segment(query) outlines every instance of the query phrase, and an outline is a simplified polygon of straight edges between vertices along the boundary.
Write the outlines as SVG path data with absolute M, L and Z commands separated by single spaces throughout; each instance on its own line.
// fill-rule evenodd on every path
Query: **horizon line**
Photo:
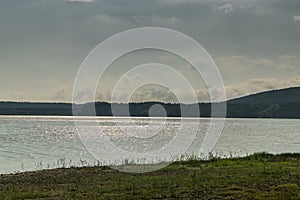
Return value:
M 211 101 L 205 102 L 206 101 L 200 102 L 200 101 L 192 103 L 188 103 L 172 102 L 166 102 L 151 100 L 147 101 L 133 102 L 111 102 L 98 100 L 94 102 L 76 103 L 65 101 L 67 102 L 59 101 L 33 101 L 27 100 L 23 101 L 4 100 L 0 100 L 0 103 L 30 103 L 52 104 L 69 104 L 74 105 L 72 104 L 79 105 L 80 105 L 92 103 L 98 103 L 117 104 L 136 104 L 141 103 L 139 104 L 146 103 L 154 103 L 173 104 L 184 104 L 186 105 L 204 103 L 220 103 L 224 102 L 225 101 L 214 102 L 209 102 Z M 300 88 L 300 86 L 292 86 L 290 87 L 277 88 L 275 89 L 263 90 L 255 93 L 251 93 L 235 97 L 225 100 L 226 103 L 227 102 L 233 100 L 251 96 L 263 93 L 281 90 L 291 89 Z

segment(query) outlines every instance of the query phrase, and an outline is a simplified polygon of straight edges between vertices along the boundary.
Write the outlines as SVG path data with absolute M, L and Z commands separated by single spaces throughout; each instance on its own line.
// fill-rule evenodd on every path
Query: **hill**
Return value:
M 300 87 L 293 87 L 295 88 L 290 88 L 270 91 L 254 94 L 227 101 L 227 117 L 236 118 L 300 118 Z M 49 115 L 68 116 L 72 116 L 72 103 L 42 103 L 20 102 L 0 102 L 0 115 Z M 195 104 L 184 105 L 158 102 L 145 102 L 141 103 L 130 103 L 129 106 L 131 116 L 149 116 L 149 110 L 154 104 L 158 104 L 164 107 L 168 117 L 176 117 L 181 116 L 180 107 L 181 106 L 188 110 L 194 109 Z M 111 106 L 112 104 L 104 102 L 98 102 L 95 104 L 97 116 L 112 116 Z M 75 106 L 79 111 L 80 115 L 86 116 L 93 115 L 93 108 L 90 103 L 77 105 Z M 198 103 L 200 109 L 201 117 L 210 117 L 211 103 Z M 127 104 L 113 104 L 118 112 L 117 116 L 127 116 L 126 110 Z M 194 117 L 200 117 L 198 116 L 194 116 L 190 114 L 185 116 Z M 160 114 L 154 112 L 154 116 L 160 116 Z
M 277 90 L 268 91 L 260 93 L 254 94 L 239 98 L 230 100 L 227 103 L 227 117 L 240 117 L 263 118 L 300 118 L 300 87 L 296 87 L 292 88 L 289 88 Z
M 257 104 L 280 104 L 289 103 L 300 102 L 300 87 L 295 87 L 291 88 L 281 89 L 277 90 L 267 91 L 242 97 L 233 99 L 227 102 L 234 103 L 238 103 Z

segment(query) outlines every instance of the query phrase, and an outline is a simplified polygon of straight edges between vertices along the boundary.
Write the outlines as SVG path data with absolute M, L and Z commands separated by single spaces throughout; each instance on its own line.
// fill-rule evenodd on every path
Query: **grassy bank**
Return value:
M 274 155 L 261 153 L 242 158 L 220 159 L 214 159 L 207 161 L 190 160 L 188 161 L 176 162 L 158 171 L 142 174 L 131 174 L 119 172 L 106 167 L 93 167 L 47 170 L 0 176 L 0 199 L 93 199 L 174 199 L 178 198 L 195 199 L 195 198 L 202 199 L 300 199 L 300 154 L 288 154 Z

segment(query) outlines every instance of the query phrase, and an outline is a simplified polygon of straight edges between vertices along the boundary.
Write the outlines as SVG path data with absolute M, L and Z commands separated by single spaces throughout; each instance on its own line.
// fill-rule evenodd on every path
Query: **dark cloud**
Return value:
M 28 0 L 24 1 L 14 0 L 1 0 L 0 5 L 0 66 L 1 72 L 0 91 L 7 91 L 4 93 L 9 95 L 9 91 L 31 91 L 27 88 L 33 88 L 31 80 L 51 79 L 58 82 L 74 78 L 76 72 L 82 61 L 92 48 L 108 37 L 119 32 L 132 28 L 147 26 L 162 26 L 180 31 L 192 37 L 202 44 L 214 58 L 227 58 L 227 63 L 229 58 L 247 56 L 237 62 L 236 71 L 230 69 L 224 64 L 220 64 L 221 70 L 224 74 L 225 83 L 232 84 L 253 78 L 277 78 L 286 74 L 284 78 L 299 74 L 300 68 L 300 47 L 299 43 L 300 27 L 300 0 L 247 0 L 150 0 Z M 59 91 L 56 85 L 49 84 L 40 91 L 54 90 Z M 292 57 L 281 57 L 288 54 L 296 58 L 292 61 Z M 277 66 L 271 67 L 273 61 Z M 8 95 L 2 99 L 10 99 Z M 237 94 L 238 90 L 232 90 Z

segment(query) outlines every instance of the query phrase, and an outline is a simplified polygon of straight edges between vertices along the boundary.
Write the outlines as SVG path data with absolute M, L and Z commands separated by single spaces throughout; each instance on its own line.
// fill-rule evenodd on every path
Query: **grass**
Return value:
M 234 158 L 226 159 L 212 158 L 211 160 L 203 161 L 192 158 L 185 161 L 178 161 L 158 171 L 142 174 L 132 174 L 120 172 L 106 167 L 96 167 L 64 168 L 6 175 L 0 175 L 0 199 L 49 199 L 53 200 L 68 199 L 300 199 L 300 154 L 287 154 L 275 155 L 264 153 L 260 153 L 241 158 Z

